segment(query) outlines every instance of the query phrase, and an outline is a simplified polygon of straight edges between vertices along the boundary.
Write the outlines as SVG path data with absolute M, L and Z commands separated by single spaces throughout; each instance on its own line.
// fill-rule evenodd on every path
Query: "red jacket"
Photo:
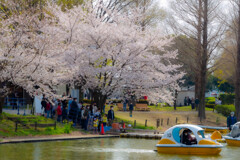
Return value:
M 62 110 L 60 104 L 57 109 L 57 115 L 62 115 Z
M 50 103 L 47 103 L 46 108 L 47 112 L 48 111 L 52 108 L 51 107 Z

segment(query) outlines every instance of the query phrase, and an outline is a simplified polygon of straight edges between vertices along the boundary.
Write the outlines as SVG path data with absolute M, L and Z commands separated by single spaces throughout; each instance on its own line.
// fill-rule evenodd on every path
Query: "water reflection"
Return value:
M 85 140 L 63 141 L 52 142 L 30 143 L 14 144 L 0 145 L 0 160 L 64 160 L 83 160 L 87 159 L 108 160 L 114 159 L 115 160 L 126 160 L 130 159 L 145 160 L 151 159 L 152 160 L 156 159 L 183 160 L 202 160 L 209 159 L 213 160 L 222 159 L 226 160 L 239 159 L 240 155 L 239 148 L 237 147 L 230 147 L 228 146 L 224 147 L 220 155 L 218 156 L 198 156 L 178 155 L 174 155 L 160 154 L 154 151 L 155 149 L 156 140 L 132 139 L 125 139 L 113 138 L 111 139 L 97 139 Z

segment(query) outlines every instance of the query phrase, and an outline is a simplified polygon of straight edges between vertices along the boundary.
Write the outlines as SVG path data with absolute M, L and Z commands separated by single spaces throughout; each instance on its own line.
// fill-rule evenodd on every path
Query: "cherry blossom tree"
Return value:
M 171 64 L 171 60 L 176 58 L 177 52 L 170 52 L 164 49 L 171 44 L 172 39 L 163 35 L 159 29 L 145 26 L 142 28 L 141 23 L 144 18 L 144 13 L 138 8 L 130 9 L 123 12 L 113 9 L 108 9 L 105 5 L 103 1 L 96 1 L 92 3 L 85 2 L 82 6 L 75 7 L 70 10 L 63 12 L 57 7 L 53 6 L 51 10 L 58 18 L 58 24 L 66 37 L 66 47 L 62 55 L 64 55 L 61 64 L 65 65 L 65 69 L 68 73 L 68 76 L 61 80 L 76 85 L 80 85 L 84 88 L 88 89 L 92 91 L 95 102 L 101 107 L 105 104 L 107 98 L 122 95 L 125 89 L 133 93 L 138 97 L 146 94 L 153 102 L 161 99 L 166 102 L 170 102 L 174 99 L 172 93 L 178 86 L 176 81 L 184 75 L 177 70 L 180 66 Z
M 58 58 L 55 56 L 61 44 L 61 35 L 57 29 L 55 17 L 52 16 L 40 11 L 35 8 L 27 9 L 29 10 L 20 9 L 19 5 L 10 0 L 4 3 L 5 11 L 1 9 L 0 16 L 0 61 L 0 75 L 1 73 L 0 82 L 1 101 L 0 114 L 2 111 L 2 107 L 5 96 L 11 92 L 9 85 L 19 86 L 26 90 L 30 95 L 34 95 L 37 91 L 38 94 L 45 94 L 49 97 L 55 96 L 54 91 L 54 87 L 57 83 L 57 77 L 61 76 L 54 71 L 57 66 Z

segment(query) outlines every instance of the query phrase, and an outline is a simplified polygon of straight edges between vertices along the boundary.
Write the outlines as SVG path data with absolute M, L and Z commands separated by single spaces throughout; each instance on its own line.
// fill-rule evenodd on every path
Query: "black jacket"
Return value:
M 107 118 L 113 120 L 114 120 L 115 116 L 114 118 L 114 111 L 113 110 L 109 110 L 108 113 L 108 114 Z

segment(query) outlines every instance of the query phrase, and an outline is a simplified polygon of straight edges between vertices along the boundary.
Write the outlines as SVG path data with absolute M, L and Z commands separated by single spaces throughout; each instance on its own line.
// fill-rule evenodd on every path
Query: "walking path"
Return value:
M 67 136 L 65 135 L 62 135 L 58 136 L 53 136 L 37 137 L 33 137 L 27 138 L 29 137 L 20 138 L 16 137 L 3 139 L 2 141 L 0 138 L 0 146 L 1 144 L 14 143 L 23 143 L 38 142 L 55 141 L 71 140 L 86 139 L 104 138 L 117 138 L 120 136 L 118 135 L 81 135 L 77 136 L 71 135 Z

